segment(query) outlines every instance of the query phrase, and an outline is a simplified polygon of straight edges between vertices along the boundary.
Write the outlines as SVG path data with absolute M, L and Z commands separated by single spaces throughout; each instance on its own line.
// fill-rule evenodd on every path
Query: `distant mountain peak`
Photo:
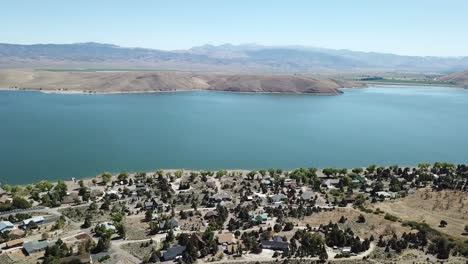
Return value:
M 120 47 L 120 46 L 113 44 L 102 43 L 94 42 L 81 42 L 79 43 L 74 43 L 69 45 L 73 45 L 87 46 L 98 47 L 111 47 L 116 48 Z
M 110 44 L 94 42 L 85 42 L 70 44 L 38 44 L 34 45 L 0 44 L 0 67 L 73 67 L 80 65 L 87 67 L 118 67 L 124 64 L 130 67 L 185 69 L 196 70 L 201 69 L 221 71 L 252 71 L 294 73 L 328 72 L 345 71 L 406 71 L 432 73 L 442 73 L 459 71 L 468 69 L 468 57 L 449 58 L 439 57 L 404 56 L 373 52 L 361 52 L 342 49 L 343 50 L 297 46 L 264 46 L 252 43 L 236 45 L 229 43 L 219 45 L 207 44 L 186 50 L 168 51 L 140 48 L 131 48 Z

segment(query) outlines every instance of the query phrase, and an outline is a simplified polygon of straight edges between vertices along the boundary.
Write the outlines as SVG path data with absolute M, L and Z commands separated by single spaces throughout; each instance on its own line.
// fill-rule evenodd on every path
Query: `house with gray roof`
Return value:
M 182 253 L 187 249 L 185 248 L 187 247 L 178 245 L 170 248 L 169 248 L 164 252 L 163 253 L 162 258 L 164 261 L 173 260 L 178 258 L 182 256 Z
M 10 231 L 16 229 L 16 226 L 9 221 L 0 221 L 0 233 L 3 233 L 5 231 Z
M 38 252 L 45 250 L 46 247 L 49 246 L 49 241 L 31 241 L 23 244 L 23 249 L 27 255 L 29 255 L 33 253 Z

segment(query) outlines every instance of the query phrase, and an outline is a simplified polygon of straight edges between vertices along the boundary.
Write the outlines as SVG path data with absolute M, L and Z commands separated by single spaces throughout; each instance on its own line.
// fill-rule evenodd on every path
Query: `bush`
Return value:
M 104 262 L 110 259 L 111 258 L 110 255 L 106 255 L 98 259 L 98 262 Z
M 343 258 L 349 258 L 351 255 L 348 253 L 340 253 L 336 255 L 335 256 L 336 259 Z
M 395 222 L 399 220 L 399 218 L 395 216 L 388 213 L 386 213 L 384 217 L 384 219 Z

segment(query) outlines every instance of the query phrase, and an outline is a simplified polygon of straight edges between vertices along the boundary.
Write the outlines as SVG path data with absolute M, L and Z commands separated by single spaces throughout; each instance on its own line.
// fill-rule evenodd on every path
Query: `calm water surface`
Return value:
M 209 169 L 231 168 L 259 169 L 263 168 L 330 167 L 347 167 L 366 166 L 372 163 L 390 165 L 415 165 L 422 161 L 448 161 L 456 163 L 468 163 L 468 90 L 444 88 L 399 86 L 395 87 L 374 87 L 357 90 L 347 90 L 340 96 L 241 94 L 216 92 L 193 92 L 111 95 L 71 95 L 28 92 L 0 91 L 0 182 L 12 184 L 34 182 L 38 180 L 93 176 L 104 171 L 149 171 L 160 168 Z

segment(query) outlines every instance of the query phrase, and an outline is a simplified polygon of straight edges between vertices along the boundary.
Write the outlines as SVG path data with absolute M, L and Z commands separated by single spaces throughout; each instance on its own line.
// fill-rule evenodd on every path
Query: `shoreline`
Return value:
M 98 179 L 104 173 L 110 173 L 113 177 L 117 177 L 119 173 L 124 172 L 128 173 L 130 175 L 134 175 L 139 172 L 143 172 L 147 174 L 153 174 L 160 170 L 166 173 L 174 173 L 178 171 L 183 171 L 184 173 L 199 172 L 197 173 L 210 171 L 214 173 L 221 170 L 224 170 L 228 172 L 236 172 L 246 174 L 251 171 L 257 171 L 262 170 L 261 168 L 257 169 L 240 169 L 242 168 L 234 169 L 204 169 L 174 168 L 158 168 L 158 169 L 135 171 L 117 171 L 105 170 L 100 173 L 93 176 L 74 177 L 70 177 L 59 179 L 44 179 L 44 180 L 54 184 L 56 184 L 60 181 L 67 183 L 73 183 L 74 178 L 76 183 L 80 180 L 86 181 L 90 181 L 94 179 Z M 19 186 L 24 187 L 28 185 L 35 184 L 43 180 L 39 180 L 25 183 L 11 184 L 5 181 L 0 181 L 0 190 L 2 185 Z M 412 165 L 397 165 L 401 168 L 409 168 L 411 169 L 419 167 L 416 163 Z M 300 167 L 287 169 L 277 168 L 274 170 L 279 169 L 285 172 L 291 172 L 297 169 L 300 169 Z M 358 166 L 356 167 L 346 167 L 341 169 L 346 169 L 350 171 L 355 168 L 362 168 L 366 170 L 367 166 Z M 318 172 L 330 167 L 318 167 L 310 166 L 316 168 Z M 393 165 L 385 165 L 373 164 L 379 167 L 389 167 Z M 308 169 L 308 166 L 303 166 L 302 168 Z
M 414 84 L 400 84 L 396 83 L 388 84 L 370 83 L 366 83 L 366 86 L 360 86 L 337 88 L 341 92 L 333 93 L 312 93 L 290 92 L 282 92 L 250 91 L 245 92 L 239 91 L 218 90 L 204 89 L 178 90 L 168 90 L 138 91 L 117 91 L 99 92 L 83 90 L 64 90 L 58 89 L 54 90 L 48 89 L 19 88 L 0 88 L 0 91 L 34 92 L 38 92 L 46 94 L 54 94 L 77 95 L 114 95 L 137 94 L 145 94 L 168 93 L 193 92 L 219 92 L 223 93 L 246 94 L 255 94 L 298 95 L 327 96 L 342 95 L 347 90 L 356 90 L 369 88 L 371 85 L 378 88 L 379 87 L 405 86 L 410 87 L 422 87 L 426 86 L 431 88 L 462 89 L 468 89 L 468 88 L 460 86 L 450 85 L 444 86 L 436 85 Z
M 58 94 L 81 95 L 108 95 L 131 94 L 139 94 L 168 93 L 191 92 L 221 92 L 225 93 L 248 94 L 274 94 L 297 95 L 308 95 L 329 96 L 340 95 L 344 92 L 330 93 L 312 93 L 290 92 L 274 92 L 258 91 L 260 92 L 252 91 L 243 92 L 241 91 L 215 90 L 207 89 L 176 90 L 165 90 L 143 91 L 120 91 L 98 92 L 82 90 L 58 90 L 42 89 L 20 88 L 0 88 L 0 91 L 7 91 L 30 92 L 38 92 L 46 94 Z M 343 89 L 351 89 L 368 88 L 366 87 L 347 87 L 337 89 L 340 91 Z
M 389 83 L 383 82 L 360 82 L 366 85 L 385 86 L 423 86 L 432 87 L 449 88 L 453 88 L 468 89 L 467 87 L 460 85 L 452 84 L 446 83 L 448 84 L 434 84 L 414 83 L 407 83 L 401 82 L 403 83 L 395 82 L 387 82 Z

